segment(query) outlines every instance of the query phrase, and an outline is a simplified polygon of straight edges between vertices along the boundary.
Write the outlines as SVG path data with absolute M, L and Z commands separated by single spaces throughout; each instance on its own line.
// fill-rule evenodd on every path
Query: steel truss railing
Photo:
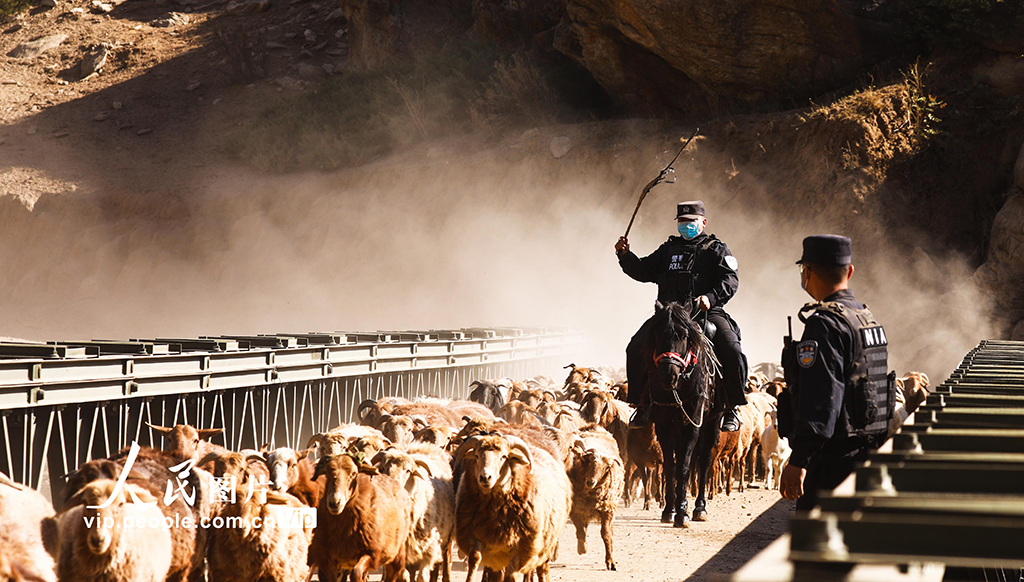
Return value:
M 855 469 L 854 491 L 842 487 L 819 495 L 819 510 L 796 513 L 791 517 L 787 552 L 776 543 L 734 576 L 735 581 L 890 579 L 932 579 L 1017 580 L 1024 576 L 1024 342 L 983 341 L 965 357 L 947 381 L 936 387 L 914 415 L 914 420 L 893 437 L 890 452 L 874 452 L 867 463 Z
M 225 428 L 224 433 L 212 441 L 232 449 L 286 446 L 302 448 L 312 435 L 353 420 L 360 401 L 387 396 L 464 398 L 473 379 L 502 377 L 525 378 L 541 373 L 554 373 L 581 353 L 583 333 L 509 330 L 443 332 L 456 339 L 449 341 L 404 337 L 399 334 L 361 335 L 359 342 L 267 348 L 225 345 L 235 351 L 187 351 L 148 355 L 149 346 L 132 355 L 105 355 L 106 349 L 62 357 L 0 359 L 0 471 L 57 499 L 63 498 L 63 476 L 89 460 L 107 457 L 134 441 L 142 445 L 161 447 L 160 437 L 144 423 L 167 426 L 186 422 L 200 428 Z

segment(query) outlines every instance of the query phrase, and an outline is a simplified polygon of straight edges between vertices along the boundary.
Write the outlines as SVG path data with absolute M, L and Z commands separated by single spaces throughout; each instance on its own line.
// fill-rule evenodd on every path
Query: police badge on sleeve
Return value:
M 809 340 L 801 342 L 797 345 L 797 361 L 800 366 L 804 368 L 810 368 L 815 362 L 818 350 L 816 341 Z

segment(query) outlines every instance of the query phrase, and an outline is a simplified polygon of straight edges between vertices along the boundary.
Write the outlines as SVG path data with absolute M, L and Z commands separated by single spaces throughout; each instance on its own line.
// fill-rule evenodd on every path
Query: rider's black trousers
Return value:
M 715 307 L 708 312 L 708 320 L 718 328 L 713 340 L 716 355 L 722 365 L 722 384 L 729 407 L 747 404 L 744 387 L 747 379 L 747 366 L 741 350 L 740 338 L 738 325 L 720 308 Z M 653 358 L 654 354 L 643 353 L 643 345 L 654 319 L 652 315 L 631 339 L 626 349 L 626 370 L 629 386 L 627 401 L 633 404 L 646 405 L 648 401 L 645 370 L 647 366 L 646 359 Z

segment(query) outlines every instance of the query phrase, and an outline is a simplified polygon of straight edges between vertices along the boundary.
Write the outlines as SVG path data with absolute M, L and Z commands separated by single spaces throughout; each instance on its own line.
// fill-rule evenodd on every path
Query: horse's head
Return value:
M 656 376 L 664 389 L 678 389 L 682 381 L 702 379 L 703 371 L 701 360 L 705 357 L 706 341 L 702 336 L 699 326 L 690 318 L 686 310 L 681 304 L 673 302 L 664 305 L 657 301 L 652 335 L 654 364 L 656 368 Z

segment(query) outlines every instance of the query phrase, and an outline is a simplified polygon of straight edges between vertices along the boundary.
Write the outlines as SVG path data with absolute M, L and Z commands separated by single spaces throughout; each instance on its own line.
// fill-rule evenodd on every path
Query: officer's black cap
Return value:
M 849 238 L 837 235 L 812 235 L 803 239 L 803 254 L 797 264 L 810 263 L 832 266 L 842 266 L 852 264 L 852 244 Z
M 705 216 L 705 209 L 703 201 L 698 200 L 694 201 L 678 202 L 677 209 L 677 220 L 683 219 L 688 220 L 694 220 Z

